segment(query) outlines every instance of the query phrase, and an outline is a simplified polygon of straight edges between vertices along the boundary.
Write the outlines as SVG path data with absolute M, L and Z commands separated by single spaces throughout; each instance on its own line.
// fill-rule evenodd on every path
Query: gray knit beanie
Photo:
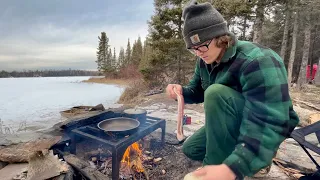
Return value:
M 208 40 L 210 40 L 216 37 L 229 34 L 232 35 L 232 33 L 228 30 L 226 22 L 220 13 L 209 3 L 198 3 L 194 0 L 193 0 L 184 8 L 182 16 L 184 20 L 184 24 L 183 33 L 185 43 L 187 48 L 190 48 L 201 44 Z

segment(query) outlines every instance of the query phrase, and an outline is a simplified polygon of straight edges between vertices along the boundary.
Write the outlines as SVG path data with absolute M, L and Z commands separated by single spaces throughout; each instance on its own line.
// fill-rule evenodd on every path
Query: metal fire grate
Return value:
M 118 137 L 110 135 L 101 130 L 96 127 L 96 124 L 90 125 L 85 126 L 71 130 L 70 139 L 71 137 L 70 149 L 71 153 L 76 154 L 76 145 L 78 137 L 84 138 L 88 140 L 92 140 L 97 142 L 103 144 L 112 151 L 112 180 L 118 180 L 119 178 L 120 162 L 122 158 L 124 153 L 128 146 L 137 141 L 156 130 L 160 128 L 162 129 L 162 133 L 161 140 L 163 145 L 165 142 L 165 135 L 166 121 L 162 119 L 153 117 L 147 116 L 146 122 L 140 125 L 137 131 L 131 135 L 127 137 Z

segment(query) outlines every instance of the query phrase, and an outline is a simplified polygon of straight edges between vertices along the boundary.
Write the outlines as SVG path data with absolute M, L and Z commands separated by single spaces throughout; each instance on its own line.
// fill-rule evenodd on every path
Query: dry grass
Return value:
M 148 87 L 147 87 L 146 83 L 145 83 L 141 80 L 135 80 L 131 82 L 124 91 L 120 98 L 118 103 L 125 104 L 135 104 L 139 103 L 143 101 L 144 94 L 148 91 Z
M 102 77 L 104 78 L 91 78 L 87 80 L 85 80 L 82 82 L 93 83 L 109 84 L 124 85 L 128 85 L 130 81 L 133 81 L 129 79 L 112 79 L 106 78 Z

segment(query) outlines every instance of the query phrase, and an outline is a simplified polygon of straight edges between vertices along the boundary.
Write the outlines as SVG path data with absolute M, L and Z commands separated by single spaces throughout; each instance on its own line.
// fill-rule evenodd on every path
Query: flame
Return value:
M 129 167 L 134 169 L 135 171 L 140 172 L 144 172 L 144 168 L 143 167 L 141 158 L 142 156 L 142 150 L 140 148 L 139 144 L 136 142 L 135 142 L 127 148 L 125 152 L 121 161 L 121 162 L 126 163 Z

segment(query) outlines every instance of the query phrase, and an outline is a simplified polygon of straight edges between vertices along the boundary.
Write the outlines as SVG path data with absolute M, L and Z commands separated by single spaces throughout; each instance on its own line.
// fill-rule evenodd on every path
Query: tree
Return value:
M 296 51 L 296 46 L 297 42 L 296 44 L 298 33 L 298 29 L 299 23 L 298 18 L 299 20 L 299 15 L 298 10 L 296 13 L 295 11 L 294 18 L 294 23 L 293 27 L 294 26 L 292 41 L 292 45 L 291 49 L 290 56 L 288 64 L 288 84 L 291 84 L 292 80 L 292 74 L 293 64 L 295 59 Z
M 148 64 L 151 65 L 143 70 L 143 74 L 146 80 L 155 84 L 165 84 L 169 82 L 183 84 L 187 82 L 187 78 L 186 76 L 192 72 L 194 64 L 195 63 L 191 57 L 193 57 L 191 53 L 186 50 L 184 42 L 182 36 L 182 28 L 183 24 L 182 17 L 182 8 L 185 2 L 186 1 L 180 0 L 155 0 L 155 13 L 149 22 L 149 42 L 152 49 L 152 54 L 150 58 Z
M 285 60 L 287 51 L 288 43 L 288 38 L 290 26 L 291 12 L 292 14 L 291 9 L 291 2 L 293 1 L 289 0 L 284 4 L 286 4 L 285 15 L 285 24 L 283 33 L 283 37 L 281 47 L 281 51 L 280 55 L 285 62 Z
M 124 65 L 125 59 L 125 52 L 123 47 L 121 47 L 120 50 L 118 60 L 118 65 L 120 68 Z
M 306 76 L 306 68 L 308 63 L 309 57 L 310 44 L 311 30 L 311 26 L 310 17 L 312 8 L 307 4 L 306 5 L 306 12 L 305 27 L 304 32 L 305 36 L 303 48 L 303 54 L 302 61 L 301 65 L 300 70 L 298 81 L 298 87 L 301 88 L 303 84 L 307 83 Z
M 256 14 L 256 16 L 254 24 L 254 31 L 253 42 L 260 43 L 261 43 L 262 33 L 263 24 L 264 20 L 264 16 L 265 4 L 264 4 L 266 0 L 258 0 L 257 3 L 257 7 L 255 12 Z
M 315 84 L 320 85 L 320 60 L 319 58 L 318 64 L 317 75 L 316 73 L 315 80 Z
M 108 63 L 108 56 L 109 42 L 109 38 L 107 37 L 105 32 L 101 32 L 101 36 L 98 36 L 99 41 L 99 45 L 97 49 L 97 60 L 94 62 L 96 62 L 98 67 L 97 67 L 99 72 L 103 72 L 107 69 Z
M 112 67 L 116 69 L 117 69 L 117 64 L 116 51 L 114 46 L 114 51 L 112 61 Z
M 125 56 L 124 66 L 128 65 L 130 63 L 131 59 L 131 49 L 130 40 L 128 39 L 127 47 L 126 51 Z
M 142 57 L 142 50 L 143 52 L 141 39 L 139 36 L 137 41 L 135 41 L 135 42 L 132 49 L 131 64 L 132 64 L 138 67 Z

